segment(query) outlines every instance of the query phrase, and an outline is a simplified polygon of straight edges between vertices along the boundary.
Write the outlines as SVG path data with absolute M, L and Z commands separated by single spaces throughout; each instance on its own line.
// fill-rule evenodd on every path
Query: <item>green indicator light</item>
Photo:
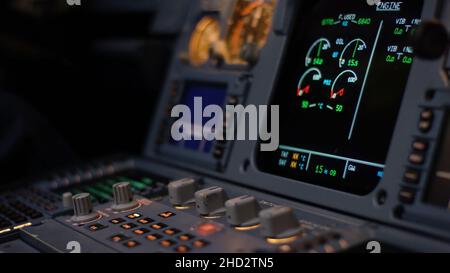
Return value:
M 333 25 L 334 23 L 334 19 L 330 18 L 326 18 L 322 20 L 321 24 L 322 26 L 326 26 Z
M 302 100 L 302 108 L 305 109 L 309 107 L 309 101 L 304 100 L 303 102 Z
M 371 23 L 371 18 L 359 18 L 357 24 L 360 25 L 370 25 Z
M 404 30 L 401 28 L 395 28 L 394 33 L 394 35 L 403 35 L 404 34 Z
M 386 58 L 386 62 L 391 63 L 395 62 L 395 57 L 391 55 L 388 55 Z
M 348 64 L 349 67 L 355 67 L 359 66 L 359 61 L 355 59 L 349 59 Z
M 337 105 L 336 106 L 336 112 L 340 112 L 338 113 L 343 112 L 344 107 L 342 107 L 344 106 L 339 104 Z
M 324 62 L 325 61 L 321 58 L 314 58 L 313 60 L 313 64 L 316 65 L 322 65 Z
M 411 57 L 405 56 L 404 58 L 403 56 L 402 63 L 407 64 L 412 64 L 413 60 L 413 58 Z

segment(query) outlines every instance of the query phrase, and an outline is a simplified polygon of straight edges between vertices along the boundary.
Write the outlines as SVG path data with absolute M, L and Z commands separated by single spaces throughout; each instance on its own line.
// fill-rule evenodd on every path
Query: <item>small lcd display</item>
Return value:
M 200 123 L 196 124 L 194 116 L 195 112 L 194 105 L 194 98 L 198 97 L 202 99 L 202 112 L 208 105 L 215 105 L 224 106 L 226 100 L 227 90 L 226 85 L 221 84 L 198 82 L 186 82 L 184 88 L 181 100 L 178 104 L 186 105 L 191 111 L 192 116 L 191 117 L 192 124 L 186 125 L 191 127 L 192 134 L 199 130 L 194 130 L 195 127 L 202 128 L 210 118 L 202 118 Z M 171 138 L 170 144 L 185 149 L 191 150 L 203 153 L 210 153 L 214 145 L 213 141 L 208 141 L 202 136 L 203 140 L 194 140 L 194 135 L 190 135 L 192 140 L 175 141 Z
M 310 2 L 311 10 L 298 17 L 299 22 L 292 35 L 292 39 L 271 105 L 280 105 L 280 147 L 276 152 L 258 153 L 258 164 L 261 170 L 300 181 L 363 195 L 371 192 L 382 178 L 384 173 L 385 162 L 413 59 L 413 49 L 409 42 L 411 33 L 420 22 L 423 1 L 381 2 L 377 5 L 364 0 L 349 0 L 343 1 L 324 0 Z

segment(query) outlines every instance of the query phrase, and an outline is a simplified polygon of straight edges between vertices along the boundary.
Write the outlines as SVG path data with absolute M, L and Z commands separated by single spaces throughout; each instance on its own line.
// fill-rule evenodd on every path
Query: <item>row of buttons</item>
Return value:
M 115 218 L 108 221 L 112 224 L 117 225 L 126 230 L 132 230 L 132 233 L 139 236 L 144 236 L 145 239 L 149 241 L 159 241 L 159 245 L 166 248 L 173 247 L 175 252 L 184 253 L 190 251 L 191 247 L 200 248 L 207 246 L 209 242 L 199 239 L 192 242 L 190 247 L 184 244 L 176 246 L 178 242 L 172 239 L 163 239 L 164 235 L 157 233 L 151 233 L 151 230 L 145 227 L 138 227 L 138 224 L 130 222 L 126 223 L 126 220 L 122 218 Z M 196 237 L 188 233 L 180 234 L 182 231 L 178 229 L 169 227 L 163 223 L 153 223 L 156 221 L 152 218 L 144 217 L 138 213 L 131 213 L 125 217 L 131 220 L 136 220 L 137 223 L 144 225 L 150 224 L 150 228 L 153 230 L 161 230 L 162 233 L 167 236 L 173 236 L 178 235 L 176 238 L 182 242 L 187 242 L 192 240 Z M 109 239 L 115 242 L 122 242 L 123 245 L 128 248 L 133 248 L 138 247 L 141 243 L 123 234 L 118 234 L 110 237 Z M 96 231 L 108 227 L 101 224 L 97 223 L 90 225 L 88 228 L 92 231 Z M 169 218 L 175 216 L 176 214 L 169 211 L 158 214 L 159 217 L 164 218 Z
M 422 176 L 422 172 L 417 167 L 421 166 L 425 163 L 426 159 L 426 155 L 429 148 L 429 143 L 427 140 L 418 138 L 413 141 L 411 149 L 412 150 L 408 158 L 408 160 L 411 166 L 406 168 L 403 177 L 403 181 L 409 185 L 406 187 L 402 187 L 399 194 L 399 201 L 406 204 L 411 204 L 415 201 L 416 191 L 412 186 L 417 186 L 419 183 Z M 427 134 L 431 129 L 433 124 L 434 118 L 434 114 L 433 110 L 429 109 L 425 109 L 420 113 L 419 126 L 418 124 L 419 129 L 423 134 Z

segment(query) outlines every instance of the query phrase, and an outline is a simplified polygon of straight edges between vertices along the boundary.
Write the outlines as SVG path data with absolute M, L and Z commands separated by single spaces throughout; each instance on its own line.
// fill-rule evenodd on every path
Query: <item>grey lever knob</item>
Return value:
M 168 185 L 169 200 L 173 206 L 185 206 L 195 202 L 195 193 L 198 188 L 198 183 L 196 179 L 192 178 L 186 178 L 170 182 Z
M 115 211 L 124 211 L 132 209 L 137 207 L 140 204 L 135 200 L 133 198 L 133 194 L 131 190 L 131 186 L 129 182 L 121 182 L 113 185 L 113 202 L 112 209 Z
M 259 224 L 258 214 L 260 210 L 260 207 L 255 197 L 251 196 L 242 196 L 232 199 L 228 200 L 225 204 L 227 221 L 233 226 L 244 227 L 254 226 Z
M 99 216 L 97 212 L 93 211 L 93 207 L 90 194 L 88 193 L 82 193 L 75 195 L 72 199 L 73 205 L 74 215 L 71 219 L 73 222 L 80 223 L 92 221 L 98 218 L 98 216 Z
M 278 239 L 291 237 L 299 234 L 300 230 L 300 225 L 292 209 L 288 207 L 278 206 L 263 210 L 259 213 L 259 220 L 260 218 L 262 232 L 264 236 Z
M 201 216 L 217 216 L 222 214 L 226 211 L 224 205 L 227 198 L 228 200 L 226 193 L 223 188 L 217 187 L 211 187 L 195 192 L 195 198 L 197 210 Z

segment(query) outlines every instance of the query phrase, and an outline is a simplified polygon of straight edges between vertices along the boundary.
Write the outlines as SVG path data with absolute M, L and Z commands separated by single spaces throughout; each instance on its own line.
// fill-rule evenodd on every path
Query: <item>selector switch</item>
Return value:
M 179 180 L 168 183 L 168 187 L 169 199 L 172 205 L 177 206 L 186 206 L 195 202 L 195 193 L 198 188 L 198 183 L 196 179 L 192 178 L 186 178 Z
M 131 190 L 131 186 L 129 182 L 120 182 L 122 183 L 117 183 L 113 185 L 113 202 L 112 209 L 115 211 L 125 211 L 130 210 L 135 208 L 140 204 L 135 200 L 133 198 L 133 194 Z
M 75 195 L 72 199 L 73 205 L 74 215 L 71 219 L 72 222 L 79 223 L 84 223 L 89 222 L 95 220 L 100 216 L 97 212 L 93 211 L 93 207 L 90 194 L 88 193 L 82 193 Z
M 226 211 L 224 205 L 227 198 L 228 200 L 226 193 L 224 189 L 219 187 L 212 187 L 205 189 L 195 192 L 195 198 L 197 210 L 200 215 L 214 217 L 222 214 Z
M 261 225 L 263 235 L 270 238 L 279 239 L 295 236 L 300 233 L 300 226 L 298 221 L 295 215 L 293 209 L 286 207 L 278 206 L 263 210 L 259 214 Z
M 259 222 L 258 214 L 261 209 L 255 197 L 251 196 L 243 196 L 229 200 L 225 202 L 227 222 L 232 225 L 238 227 L 248 227 L 257 225 Z

